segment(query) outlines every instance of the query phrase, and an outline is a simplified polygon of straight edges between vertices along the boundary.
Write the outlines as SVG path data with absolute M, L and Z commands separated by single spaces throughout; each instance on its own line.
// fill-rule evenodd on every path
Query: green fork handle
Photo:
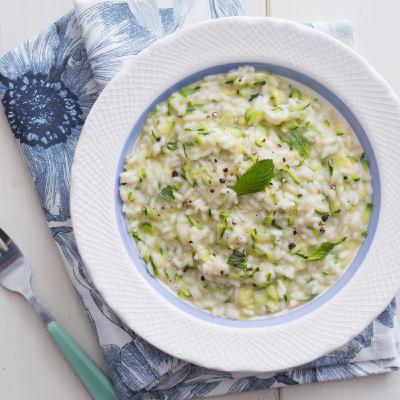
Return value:
M 64 355 L 94 400 L 117 400 L 118 398 L 111 382 L 101 370 L 80 347 L 77 343 L 57 322 L 53 320 L 47 324 L 47 328 L 50 335 L 55 343 Z

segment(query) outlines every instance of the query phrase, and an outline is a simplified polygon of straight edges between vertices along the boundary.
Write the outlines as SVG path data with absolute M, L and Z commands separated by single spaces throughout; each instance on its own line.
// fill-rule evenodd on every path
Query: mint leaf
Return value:
M 246 269 L 247 267 L 247 258 L 244 253 L 242 253 L 239 251 L 235 249 L 229 257 L 228 260 L 228 264 L 241 269 Z
M 258 161 L 245 172 L 238 180 L 233 188 L 239 196 L 241 195 L 259 192 L 265 189 L 265 188 L 270 182 L 273 176 L 274 172 L 274 165 L 271 159 Z
M 344 237 L 333 243 L 331 242 L 325 242 L 321 243 L 319 247 L 305 259 L 308 261 L 313 261 L 320 260 L 326 258 L 329 253 L 334 247 L 343 242 L 347 239 Z
M 173 193 L 173 188 L 169 185 L 162 188 L 162 190 L 160 192 L 160 196 L 163 200 L 170 201 L 175 200 L 175 197 Z
M 308 156 L 310 151 L 310 147 L 309 140 L 305 137 L 303 133 L 306 128 L 304 125 L 303 125 L 291 131 L 290 144 L 302 157 L 306 157 Z

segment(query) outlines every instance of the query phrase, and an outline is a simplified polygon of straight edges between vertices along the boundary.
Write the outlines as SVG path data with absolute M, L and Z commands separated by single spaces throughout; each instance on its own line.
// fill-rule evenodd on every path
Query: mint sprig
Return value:
M 160 192 L 160 196 L 163 200 L 170 201 L 175 200 L 175 197 L 173 193 L 173 188 L 169 185 L 164 187 L 163 187 L 161 191 Z
M 346 237 L 341 238 L 335 242 L 325 242 L 321 243 L 319 247 L 316 250 L 306 257 L 306 261 L 313 261 L 320 260 L 326 258 L 329 253 L 333 248 L 346 240 Z
M 234 249 L 232 253 L 229 257 L 228 260 L 228 264 L 241 269 L 246 269 L 247 267 L 247 258 L 244 253 L 241 252 L 235 249 Z
M 302 157 L 306 157 L 309 155 L 310 151 L 310 145 L 309 140 L 305 137 L 303 132 L 307 128 L 303 125 L 298 127 L 291 131 L 290 144 Z
M 259 192 L 265 189 L 265 188 L 270 182 L 273 176 L 274 172 L 274 165 L 272 159 L 267 159 L 258 161 L 253 165 L 240 177 L 236 183 L 233 188 L 238 195 L 242 195 Z

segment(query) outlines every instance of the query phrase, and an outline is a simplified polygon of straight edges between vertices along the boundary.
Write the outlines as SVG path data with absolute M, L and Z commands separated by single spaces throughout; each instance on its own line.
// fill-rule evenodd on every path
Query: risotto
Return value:
M 120 175 L 120 190 L 127 226 L 138 252 L 155 278 L 161 280 L 182 299 L 212 314 L 234 319 L 258 317 L 286 311 L 309 301 L 334 284 L 352 261 L 365 237 L 372 206 L 371 200 L 372 190 L 368 162 L 354 132 L 337 111 L 311 90 L 278 75 L 245 66 L 217 75 L 211 75 L 174 93 L 150 112 Z

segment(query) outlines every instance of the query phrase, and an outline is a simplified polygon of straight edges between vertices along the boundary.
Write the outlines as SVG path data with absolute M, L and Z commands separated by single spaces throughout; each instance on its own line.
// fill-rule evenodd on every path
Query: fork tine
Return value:
M 23 256 L 19 249 L 9 236 L 0 228 L 0 273 L 3 271 L 15 261 L 19 258 L 23 258 Z M 3 282 L 0 283 L 4 287 Z
M 7 234 L 5 231 L 0 228 L 0 258 L 4 261 L 6 258 L 9 259 L 20 256 L 22 256 L 22 254 L 17 246 Z M 1 264 L 0 266 L 0 271 L 1 269 Z
M 0 237 L 1 241 L 3 241 L 6 246 L 10 246 L 12 243 L 12 241 L 10 237 L 0 228 Z

